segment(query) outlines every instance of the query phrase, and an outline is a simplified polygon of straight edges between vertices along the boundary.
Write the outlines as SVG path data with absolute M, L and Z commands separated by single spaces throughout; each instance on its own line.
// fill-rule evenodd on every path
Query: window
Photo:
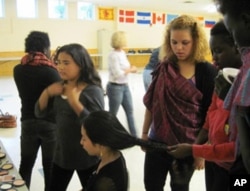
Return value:
M 66 4 L 65 0 L 48 0 L 48 6 L 49 18 L 53 18 L 62 19 L 66 18 Z
M 92 3 L 86 2 L 78 2 L 77 6 L 78 12 L 78 19 L 90 20 L 94 20 L 95 18 L 95 7 Z
M 17 17 L 22 18 L 36 18 L 37 6 L 37 0 L 16 0 L 17 12 Z
M 4 12 L 3 7 L 4 9 L 4 4 L 3 0 L 0 0 L 0 18 L 4 17 Z

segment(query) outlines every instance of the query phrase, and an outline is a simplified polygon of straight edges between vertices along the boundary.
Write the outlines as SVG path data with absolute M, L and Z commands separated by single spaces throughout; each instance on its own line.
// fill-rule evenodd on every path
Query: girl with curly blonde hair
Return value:
M 160 57 L 162 58 L 166 57 L 171 58 L 175 58 L 175 55 L 171 47 L 171 31 L 174 30 L 180 30 L 189 29 L 191 33 L 191 35 L 193 39 L 193 44 L 194 44 L 192 53 L 189 57 L 190 60 L 194 60 L 198 62 L 202 62 L 206 61 L 206 57 L 210 54 L 210 51 L 207 39 L 203 29 L 199 22 L 194 18 L 187 15 L 183 15 L 176 19 L 167 26 L 165 33 L 164 43 L 160 53 Z
M 162 142 L 170 146 L 180 143 L 193 143 L 195 140 L 205 120 L 206 113 L 211 101 L 214 85 L 214 79 L 217 73 L 216 68 L 205 59 L 209 52 L 208 42 L 204 33 L 198 21 L 193 17 L 186 15 L 182 15 L 175 19 L 167 26 L 165 35 L 163 45 L 160 51 L 160 58 L 161 62 L 157 68 L 153 73 L 153 80 L 143 99 L 146 108 L 143 126 L 142 139 L 149 139 L 156 142 Z M 203 163 L 199 160 L 192 157 L 188 157 L 181 159 L 176 159 L 167 152 L 159 151 L 147 152 L 146 149 L 144 172 L 144 182 L 146 191 L 163 191 L 166 179 L 168 173 L 170 173 L 172 191 L 189 191 L 189 183 L 195 168 L 199 169 L 203 167 Z

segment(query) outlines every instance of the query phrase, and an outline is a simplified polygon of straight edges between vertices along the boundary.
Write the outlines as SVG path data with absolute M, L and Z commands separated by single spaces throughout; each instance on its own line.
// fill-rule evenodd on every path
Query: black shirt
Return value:
M 36 102 L 40 96 L 40 95 L 45 88 L 51 84 L 57 81 L 61 80 L 59 75 L 56 69 L 46 65 L 36 66 L 18 64 L 14 68 L 14 78 L 19 94 L 19 96 L 21 100 L 21 121 L 31 119 L 36 119 L 36 117 L 34 113 L 34 107 Z M 47 119 L 50 121 L 53 119 Z
M 94 172 L 90 178 L 87 185 L 87 191 L 127 191 L 128 189 L 128 174 L 126 166 L 125 160 L 122 154 L 119 158 L 100 169 L 99 173 Z

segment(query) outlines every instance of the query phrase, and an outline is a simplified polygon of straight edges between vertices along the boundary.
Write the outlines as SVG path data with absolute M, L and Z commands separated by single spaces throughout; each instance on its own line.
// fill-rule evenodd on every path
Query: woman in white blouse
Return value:
M 109 111 L 116 115 L 121 104 L 126 114 L 127 119 L 130 132 L 132 135 L 136 136 L 136 130 L 133 113 L 133 105 L 131 93 L 128 84 L 128 73 L 137 73 L 137 69 L 135 66 L 131 66 L 129 62 L 125 52 L 123 49 L 126 45 L 126 35 L 124 31 L 118 31 L 112 34 L 111 41 L 111 45 L 113 48 L 108 57 L 108 59 L 109 81 L 107 85 L 107 94 L 109 101 Z

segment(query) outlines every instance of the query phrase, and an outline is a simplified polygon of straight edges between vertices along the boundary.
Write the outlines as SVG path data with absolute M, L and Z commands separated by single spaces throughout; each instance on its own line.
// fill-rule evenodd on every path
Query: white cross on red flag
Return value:
M 131 10 L 119 10 L 119 22 L 122 23 L 134 23 L 135 19 L 135 11 Z

